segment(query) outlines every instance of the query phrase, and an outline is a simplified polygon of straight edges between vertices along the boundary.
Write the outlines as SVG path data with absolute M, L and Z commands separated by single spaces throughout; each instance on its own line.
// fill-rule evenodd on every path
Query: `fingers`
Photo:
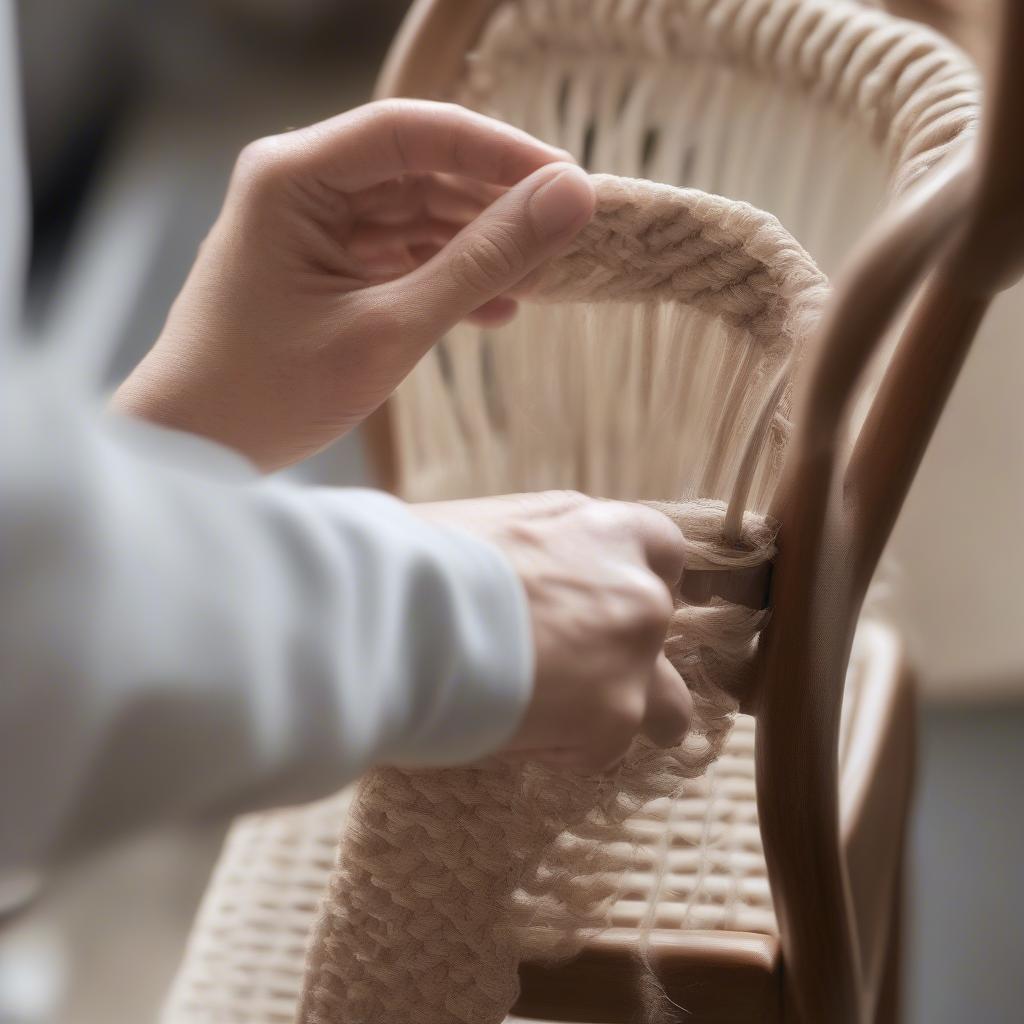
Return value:
M 494 298 L 506 292 L 543 261 L 563 250 L 594 214 L 595 193 L 587 175 L 574 164 L 557 164 L 541 169 L 500 197 L 422 267 L 391 287 L 385 301 L 419 326 L 419 331 L 431 340 Z
M 692 723 L 693 709 L 692 697 L 685 683 L 663 652 L 656 659 L 649 675 L 620 681 L 620 694 L 612 706 L 614 713 L 609 715 L 604 726 L 582 751 L 573 752 L 565 749 L 537 752 L 537 758 L 553 765 L 575 764 L 580 770 L 590 773 L 609 771 L 621 762 L 638 735 L 642 734 L 657 746 L 666 749 L 679 745 L 688 734 Z
M 436 252 L 447 243 L 462 229 L 463 225 L 430 218 L 424 218 L 407 224 L 397 225 L 374 223 L 362 223 L 353 228 L 348 241 L 348 248 L 361 259 L 372 261 L 380 253 L 390 254 L 393 250 L 419 248 L 432 246 Z
M 417 507 L 431 521 L 470 524 L 474 533 L 490 540 L 504 551 L 521 582 L 530 612 L 535 669 L 531 701 L 506 750 L 585 773 L 605 772 L 621 761 L 639 734 L 664 747 L 679 743 L 690 727 L 692 704 L 689 691 L 664 654 L 664 645 L 674 606 L 668 580 L 678 575 L 682 560 L 678 530 L 664 515 L 632 503 L 597 500 L 570 492 L 548 492 Z
M 611 771 L 623 760 L 642 727 L 646 705 L 647 673 L 640 678 L 622 679 L 612 702 L 607 706 L 603 722 L 589 734 L 586 744 L 577 752 L 576 769 L 586 774 L 594 774 Z
M 495 328 L 510 322 L 515 316 L 518 310 L 518 302 L 514 299 L 507 296 L 500 296 L 491 300 L 469 314 L 468 319 L 479 326 L 489 328 Z
M 662 652 L 656 660 L 647 698 L 647 703 L 642 726 L 643 733 L 658 746 L 667 748 L 682 742 L 690 728 L 693 710 L 692 697 L 686 684 Z
M 678 583 L 683 571 L 686 548 L 680 529 L 667 516 L 648 506 L 637 504 L 629 504 L 633 514 L 633 525 L 648 565 L 673 591 Z
M 636 703 L 628 700 L 619 702 L 620 714 L 611 717 L 597 739 L 592 739 L 581 749 L 570 746 L 510 750 L 506 755 L 517 761 L 532 760 L 558 768 L 569 768 L 590 775 L 614 769 L 627 754 L 637 735 L 641 733 L 657 746 L 666 749 L 679 745 L 690 731 L 693 713 L 692 697 L 684 681 L 663 653 L 656 660 L 647 690 L 643 714 L 639 721 L 635 712 Z M 629 688 L 629 682 L 622 681 L 623 688 Z
M 353 231 L 348 248 L 367 267 L 367 279 L 379 282 L 390 281 L 407 273 L 431 259 L 458 231 L 460 227 L 441 221 L 424 221 L 401 228 L 376 224 L 361 225 Z M 488 301 L 467 316 L 469 321 L 482 327 L 495 328 L 510 322 L 518 312 L 518 303 L 514 298 L 502 295 Z
M 645 504 L 612 500 L 594 500 L 589 506 L 592 516 L 603 522 L 604 532 L 633 551 L 639 546 L 641 560 L 674 592 L 683 571 L 686 550 L 681 531 L 666 515 Z
M 346 193 L 367 188 L 405 173 L 432 171 L 450 173 L 498 185 L 511 185 L 545 164 L 572 158 L 563 150 L 547 145 L 518 129 L 453 104 L 404 99 L 374 102 L 279 138 L 294 156 L 295 170 L 310 174 L 326 187 Z
M 354 219 L 385 223 L 398 224 L 426 217 L 465 224 L 474 218 L 487 206 L 507 190 L 503 187 L 486 184 L 470 179 L 440 174 L 418 174 L 392 179 L 363 191 L 352 193 L 347 199 Z

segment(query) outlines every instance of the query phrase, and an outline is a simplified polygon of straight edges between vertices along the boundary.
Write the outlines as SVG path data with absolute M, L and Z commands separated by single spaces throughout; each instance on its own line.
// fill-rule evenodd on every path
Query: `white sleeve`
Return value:
M 334 791 L 374 763 L 458 763 L 489 753 L 514 731 L 528 699 L 532 670 L 528 615 L 520 584 L 500 551 L 467 535 L 424 524 L 399 501 L 371 491 L 306 490 L 256 478 L 237 456 L 206 442 L 139 423 L 104 418 L 86 402 L 59 390 L 60 377 L 39 364 L 6 370 L 0 381 L 0 869 L 33 865 L 42 857 L 134 824 L 219 803 L 247 806 L 269 799 L 311 797 Z

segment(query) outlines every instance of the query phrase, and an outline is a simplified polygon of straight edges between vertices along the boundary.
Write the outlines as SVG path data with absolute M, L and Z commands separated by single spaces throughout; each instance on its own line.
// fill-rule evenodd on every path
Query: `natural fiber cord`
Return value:
M 695 695 L 692 739 L 668 753 L 638 742 L 618 772 L 588 779 L 532 765 L 491 764 L 456 770 L 414 772 L 390 769 L 371 772 L 358 787 L 311 951 L 299 1019 L 306 1024 L 414 1020 L 438 1024 L 490 1024 L 502 1021 L 516 999 L 519 961 L 525 956 L 566 954 L 605 920 L 620 883 L 604 848 L 620 836 L 622 821 L 653 800 L 677 795 L 684 780 L 701 776 L 721 750 L 768 613 L 721 601 L 697 607 L 678 602 L 665 650 Z M 493 341 L 506 377 L 463 374 L 454 390 L 438 375 L 424 416 L 408 426 L 422 439 L 447 403 L 483 405 L 485 385 L 499 392 L 502 416 L 480 417 L 459 458 L 459 468 L 474 475 L 480 462 L 499 460 L 502 489 L 520 489 L 516 461 L 499 455 L 516 425 L 527 428 L 532 414 L 527 396 L 513 390 L 534 357 L 565 366 L 598 363 L 633 383 L 634 393 L 590 389 L 583 394 L 584 415 L 603 393 L 624 406 L 661 381 L 637 363 L 652 356 L 660 322 L 672 332 L 692 330 L 695 367 L 714 345 L 697 393 L 707 390 L 711 401 L 695 401 L 690 428 L 700 435 L 701 481 L 691 487 L 737 499 L 735 538 L 727 538 L 728 510 L 721 501 L 696 500 L 659 506 L 674 518 L 687 541 L 687 568 L 713 571 L 765 565 L 774 554 L 772 526 L 755 513 L 740 518 L 760 457 L 769 467 L 759 475 L 762 491 L 769 490 L 785 439 L 786 421 L 775 416 L 786 397 L 785 381 L 803 337 L 813 328 L 825 294 L 825 279 L 774 218 L 751 207 L 692 191 L 604 176 L 594 179 L 598 200 L 595 218 L 567 254 L 543 267 L 531 294 L 561 307 L 560 333 L 539 335 L 549 353 L 537 353 L 520 338 Z M 595 336 L 591 316 L 594 302 L 609 303 L 649 324 L 648 333 L 609 338 Z M 606 443 L 575 432 L 564 450 L 550 438 L 547 458 L 564 458 L 561 480 L 571 484 L 581 446 Z M 446 343 L 453 362 L 482 340 L 469 332 Z M 662 479 L 671 479 L 672 466 L 660 466 Z M 540 306 L 533 313 L 542 320 L 551 310 Z M 430 484 L 440 486 L 433 462 Z M 509 361 L 526 363 L 511 373 Z

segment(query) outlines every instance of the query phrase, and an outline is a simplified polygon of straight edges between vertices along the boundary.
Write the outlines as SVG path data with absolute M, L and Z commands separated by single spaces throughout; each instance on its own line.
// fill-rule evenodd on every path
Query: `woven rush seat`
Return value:
M 307 947 L 315 925 L 321 899 L 337 859 L 337 846 L 353 791 L 349 790 L 320 802 L 243 816 L 232 825 L 195 920 L 187 948 L 163 1011 L 162 1024 L 292 1024 L 303 983 Z M 718 762 L 678 798 L 659 799 L 629 819 L 623 827 L 621 892 L 611 911 L 611 927 L 596 940 L 616 945 L 637 941 L 640 922 L 646 922 L 651 944 L 685 929 L 697 932 L 751 933 L 776 939 L 777 931 L 758 825 L 754 776 L 754 718 L 739 714 Z M 880 655 L 878 627 L 862 630 L 848 674 L 842 750 L 845 754 L 860 706 L 861 682 Z
M 610 926 L 604 936 L 607 941 L 640 944 L 640 927 L 656 940 L 659 929 L 676 934 L 679 930 L 745 932 L 774 936 L 778 933 L 758 824 L 754 762 L 755 718 L 743 714 L 737 716 L 717 762 L 676 796 L 657 799 L 625 821 L 620 842 L 604 848 L 615 857 L 619 892 L 609 916 Z M 860 704 L 862 679 L 872 671 L 885 646 L 885 628 L 866 623 L 858 637 L 847 676 L 841 745 L 841 764 L 845 761 Z
M 337 856 L 337 842 L 351 794 L 345 791 L 324 801 L 240 817 L 233 823 L 199 909 L 183 960 L 160 1019 L 167 1022 L 246 1022 L 250 1024 L 276 1024 L 293 1021 L 303 976 L 306 950 L 324 889 Z
M 306 949 L 335 862 L 351 791 L 322 802 L 242 817 L 233 824 L 198 915 L 162 1020 L 170 1024 L 237 1021 L 252 1024 L 284 1024 L 293 1021 L 303 981 Z M 684 798 L 659 800 L 625 824 L 622 856 L 631 870 L 622 879 L 623 890 L 612 911 L 611 939 L 619 939 L 648 915 L 658 869 L 665 867 L 652 927 L 744 931 L 775 935 L 776 926 L 757 824 L 753 755 L 754 723 L 750 717 L 740 716 L 718 762 Z
M 610 914 L 613 928 L 634 928 L 645 919 L 652 929 L 728 930 L 775 934 L 776 926 L 757 821 L 754 773 L 754 719 L 740 715 L 717 761 L 702 778 L 677 797 L 661 798 L 625 823 L 619 852 L 625 869 L 620 884 L 621 892 Z

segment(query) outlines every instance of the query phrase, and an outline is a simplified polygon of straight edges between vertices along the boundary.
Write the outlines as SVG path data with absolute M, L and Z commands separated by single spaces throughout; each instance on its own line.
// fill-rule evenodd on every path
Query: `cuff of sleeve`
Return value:
M 242 454 L 208 438 L 184 432 L 111 411 L 105 418 L 108 433 L 136 455 L 160 464 L 166 469 L 177 470 L 203 478 L 232 483 L 248 483 L 259 479 L 260 475 L 255 466 Z
M 383 756 L 389 763 L 408 766 L 456 765 L 469 763 L 496 752 L 517 730 L 529 703 L 534 675 L 532 632 L 527 599 L 517 574 L 499 548 L 462 530 L 429 523 L 416 516 L 404 502 L 379 492 L 361 491 L 360 500 L 376 502 L 383 518 L 401 517 L 428 557 L 430 585 L 419 600 L 438 603 L 411 618 L 410 654 L 421 670 L 430 665 L 432 678 L 418 680 L 422 692 L 412 698 L 417 713 Z M 415 679 L 417 667 L 409 666 Z
M 458 578 L 459 604 L 469 626 L 465 632 L 465 671 L 458 676 L 446 708 L 441 708 L 424 735 L 423 763 L 430 763 L 429 750 L 437 750 L 437 760 L 447 764 L 468 763 L 494 753 L 516 732 L 527 709 L 533 688 L 534 656 L 529 608 L 522 584 L 503 552 L 496 546 L 459 529 L 433 525 L 439 535 L 446 536 L 448 564 Z

